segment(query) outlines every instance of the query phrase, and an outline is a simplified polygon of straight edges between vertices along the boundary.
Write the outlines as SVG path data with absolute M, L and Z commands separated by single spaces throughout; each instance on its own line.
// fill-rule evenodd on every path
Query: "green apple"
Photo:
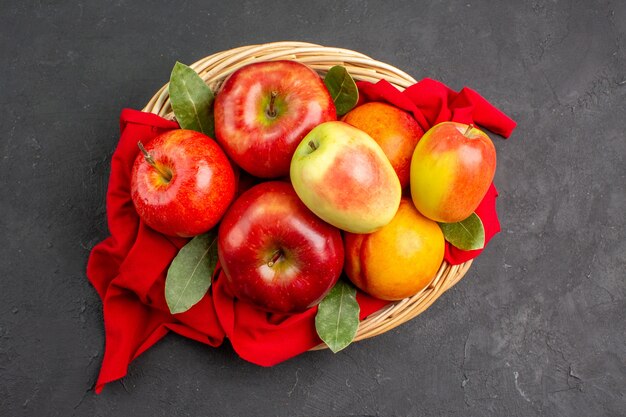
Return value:
M 366 133 L 341 121 L 333 121 L 320 124 L 308 133 L 295 150 L 290 167 L 290 174 L 292 183 L 297 194 L 307 207 L 325 221 L 343 230 L 354 233 L 370 233 L 388 224 L 394 217 L 399 207 L 401 196 L 401 188 L 399 180 L 391 164 L 380 146 Z

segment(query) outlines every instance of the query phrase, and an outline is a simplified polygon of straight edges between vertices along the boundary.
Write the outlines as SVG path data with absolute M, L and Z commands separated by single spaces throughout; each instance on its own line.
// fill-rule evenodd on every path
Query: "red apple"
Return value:
M 303 137 L 313 128 L 323 122 L 336 119 L 336 110 L 332 99 L 319 75 L 303 64 L 293 61 L 275 61 L 250 64 L 234 72 L 224 83 L 216 97 L 214 108 L 216 138 L 222 147 L 234 162 L 254 176 L 265 178 L 274 178 L 288 174 L 292 155 Z
M 491 139 L 482 131 L 470 125 L 453 122 L 442 122 L 427 131 L 416 146 L 412 159 L 410 171 L 410 188 L 413 201 L 417 209 L 426 217 L 438 222 L 450 223 L 462 221 L 473 213 L 485 195 L 494 177 L 496 166 L 496 151 Z
M 256 185 L 240 196 L 226 213 L 221 223 L 218 234 L 218 256 L 226 277 L 227 285 L 235 296 L 268 311 L 286 313 L 303 311 L 319 303 L 336 282 L 342 272 L 344 253 L 340 231 L 317 217 L 302 203 L 288 182 L 270 181 Z
M 131 197 L 140 218 L 149 226 L 159 232 L 172 236 L 191 237 L 205 232 L 215 226 L 225 212 L 234 196 L 236 182 L 232 167 L 226 156 L 217 143 L 204 134 L 195 131 L 178 129 L 161 134 L 145 145 L 139 144 L 142 151 L 137 157 L 132 168 L 131 181 Z

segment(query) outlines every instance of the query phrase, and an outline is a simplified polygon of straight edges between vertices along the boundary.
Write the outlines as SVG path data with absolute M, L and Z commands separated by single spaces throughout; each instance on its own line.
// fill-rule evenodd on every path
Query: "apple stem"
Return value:
M 283 254 L 281 250 L 279 249 L 273 253 L 272 257 L 268 263 L 266 264 L 270 267 L 273 267 L 276 262 L 280 259 Z
M 308 143 L 309 147 L 314 151 L 318 148 L 317 147 L 313 141 L 314 140 L 310 140 Z
M 465 136 L 469 138 L 468 133 L 469 135 L 470 131 L 474 128 L 474 125 L 473 124 L 469 124 L 467 127 L 466 131 L 462 134 Z
M 158 171 L 161 176 L 168 182 L 172 179 L 172 174 L 171 172 L 162 170 L 156 163 L 153 158 L 151 154 L 146 150 L 141 141 L 138 141 L 137 145 L 143 154 L 144 157 L 146 161 L 147 162 L 154 168 Z
M 276 111 L 274 106 L 275 100 L 278 94 L 278 92 L 276 91 L 272 91 L 271 94 L 270 100 L 267 112 L 267 115 L 272 118 L 276 117 Z

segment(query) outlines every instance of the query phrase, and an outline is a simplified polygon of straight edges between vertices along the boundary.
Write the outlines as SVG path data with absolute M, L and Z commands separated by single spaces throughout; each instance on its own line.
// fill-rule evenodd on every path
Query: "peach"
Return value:
M 379 102 L 369 102 L 355 108 L 345 115 L 342 120 L 351 125 L 367 133 L 380 145 L 393 167 L 400 181 L 402 189 L 409 185 L 410 170 L 410 164 L 414 149 L 424 132 L 417 122 L 409 113 L 388 104 Z
M 390 223 L 376 232 L 369 234 L 358 234 L 346 233 L 344 237 L 345 253 L 344 270 L 349 278 L 358 288 L 375 297 L 386 300 L 399 300 L 416 294 L 428 286 L 436 274 L 443 260 L 445 243 L 443 234 L 438 224 L 420 214 L 409 198 L 404 197 L 401 201 L 398 211 Z

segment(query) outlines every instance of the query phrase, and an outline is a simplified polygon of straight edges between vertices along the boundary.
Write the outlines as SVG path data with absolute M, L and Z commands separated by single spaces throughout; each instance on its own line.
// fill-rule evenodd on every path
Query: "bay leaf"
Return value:
M 481 249 L 484 247 L 485 237 L 485 231 L 482 221 L 479 216 L 473 213 L 466 219 L 456 223 L 439 223 L 446 240 L 459 249 L 464 250 L 472 250 Z
M 171 73 L 169 88 L 170 102 L 176 118 L 181 128 L 193 130 L 203 133 L 214 139 L 214 124 L 213 107 L 214 95 L 210 88 L 194 70 L 188 66 L 177 61 Z
M 317 333 L 321 339 L 325 342 L 334 353 L 336 353 L 349 345 L 353 340 L 356 334 L 358 328 L 360 307 L 356 300 L 356 288 L 340 279 L 336 284 L 320 303 L 318 309 L 315 319 L 315 324 Z
M 172 262 L 168 270 L 165 283 L 165 296 L 170 312 L 174 314 L 185 312 L 202 299 L 207 292 L 211 284 L 211 278 L 217 262 L 217 235 L 214 230 L 204 234 L 196 236 L 184 246 L 180 250 Z
M 334 102 L 338 116 L 342 116 L 352 109 L 357 104 L 359 96 L 358 89 L 353 79 L 344 66 L 337 65 L 330 68 L 324 79 L 324 83 L 330 94 Z

